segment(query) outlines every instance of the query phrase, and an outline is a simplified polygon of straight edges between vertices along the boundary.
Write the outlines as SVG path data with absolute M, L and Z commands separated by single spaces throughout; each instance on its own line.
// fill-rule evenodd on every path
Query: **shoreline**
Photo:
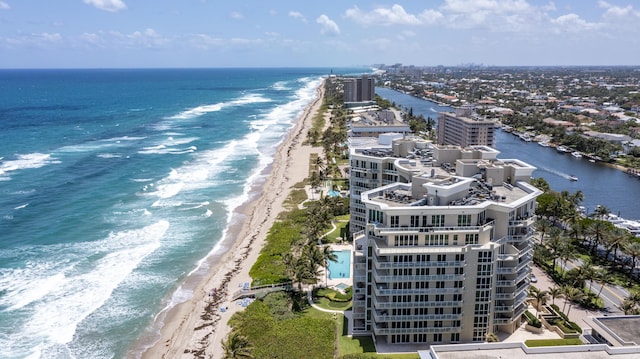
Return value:
M 192 278 L 186 278 L 184 284 L 196 280 L 192 298 L 158 314 L 151 325 L 153 332 L 143 334 L 128 353 L 128 357 L 155 358 L 189 358 L 222 357 L 221 341 L 225 339 L 230 330 L 227 323 L 233 314 L 244 308 L 231 301 L 231 296 L 244 283 L 252 281 L 249 271 L 263 247 L 267 234 L 279 213 L 284 210 L 283 203 L 288 196 L 293 186 L 308 177 L 309 154 L 323 150 L 303 144 L 307 132 L 311 127 L 313 118 L 320 108 L 324 94 L 324 80 L 316 90 L 316 97 L 309 103 L 298 117 L 274 155 L 274 161 L 261 173 L 267 178 L 254 184 L 251 190 L 252 197 L 244 204 L 236 209 L 225 237 L 220 243 L 220 254 L 214 249 L 202 266 L 206 274 L 197 274 Z M 224 312 L 219 308 L 227 308 Z

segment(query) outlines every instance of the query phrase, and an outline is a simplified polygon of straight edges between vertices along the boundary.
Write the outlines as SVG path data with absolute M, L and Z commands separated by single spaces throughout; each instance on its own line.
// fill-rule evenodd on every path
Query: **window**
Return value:
M 414 342 L 419 343 L 423 343 L 427 342 L 427 334 L 415 334 L 414 337 Z
M 479 237 L 477 233 L 473 234 L 474 233 L 467 233 L 469 234 L 465 234 L 465 245 L 472 244 L 478 244 L 478 241 Z
M 478 262 L 483 262 L 487 263 L 488 262 L 492 262 L 492 258 L 493 252 L 489 251 L 480 251 L 478 255 Z
M 410 226 L 413 227 L 419 227 L 419 224 L 420 216 L 416 215 L 411 215 L 410 218 Z
M 432 225 L 436 227 L 443 227 L 444 225 L 445 220 L 445 216 L 443 215 L 433 215 L 432 218 Z
M 392 227 L 399 227 L 399 216 L 390 216 L 391 226 Z
M 428 246 L 444 246 L 448 245 L 449 238 L 448 234 L 430 234 L 432 235 L 425 236 L 425 245 Z
M 458 226 L 470 226 L 471 224 L 471 215 L 469 214 L 461 214 L 459 215 L 458 216 Z
M 416 235 L 396 235 L 395 237 L 394 246 L 398 247 L 399 246 L 417 246 L 418 244 L 418 236 Z
M 430 275 L 430 269 L 428 268 L 418 268 L 417 267 L 416 272 L 417 275 L 426 276 Z M 426 282 L 427 286 L 428 289 L 428 282 Z
M 492 275 L 492 264 L 478 264 L 477 269 L 477 275 L 479 276 L 483 276 Z

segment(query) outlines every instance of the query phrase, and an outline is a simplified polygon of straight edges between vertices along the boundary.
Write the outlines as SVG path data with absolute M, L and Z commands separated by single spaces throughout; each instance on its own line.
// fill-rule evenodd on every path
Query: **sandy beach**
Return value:
M 251 191 L 258 194 L 253 200 L 241 207 L 234 216 L 236 220 L 229 230 L 223 244 L 230 248 L 213 263 L 201 282 L 197 283 L 191 299 L 172 308 L 165 316 L 160 338 L 149 348 L 142 353 L 142 358 L 219 358 L 223 356 L 221 341 L 225 339 L 231 329 L 226 324 L 233 314 L 244 308 L 231 300 L 232 295 L 241 288 L 243 283 L 250 282 L 249 270 L 256 260 L 263 245 L 269 230 L 280 212 L 284 210 L 283 203 L 288 196 L 293 186 L 308 177 L 309 159 L 310 153 L 318 153 L 323 150 L 303 144 L 315 114 L 319 111 L 324 93 L 324 83 L 319 86 L 316 97 L 304 110 L 277 151 L 273 164 L 267 171 L 267 179 Z M 219 308 L 227 308 L 223 312 Z

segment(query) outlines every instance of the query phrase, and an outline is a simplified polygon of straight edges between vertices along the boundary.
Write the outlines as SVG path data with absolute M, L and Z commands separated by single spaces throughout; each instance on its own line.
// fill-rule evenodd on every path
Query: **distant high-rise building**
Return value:
M 346 79 L 344 82 L 344 103 L 361 102 L 367 102 L 374 101 L 375 97 L 375 82 L 373 78 L 370 78 L 366 75 L 364 75 L 360 78 Z
M 493 120 L 483 119 L 473 113 L 473 107 L 468 104 L 457 109 L 455 113 L 447 112 L 442 112 L 438 115 L 437 138 L 437 143 L 441 145 L 456 145 L 464 147 L 471 146 L 487 146 L 494 147 L 495 143 L 494 137 L 495 123 Z

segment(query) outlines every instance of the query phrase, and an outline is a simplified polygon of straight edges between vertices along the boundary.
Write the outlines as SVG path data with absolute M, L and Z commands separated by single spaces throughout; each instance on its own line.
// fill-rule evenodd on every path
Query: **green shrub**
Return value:
M 527 310 L 524 313 L 528 324 L 532 326 L 537 328 L 541 328 L 542 326 L 542 322 L 535 316 Z
M 352 298 L 351 291 L 345 291 L 345 294 L 338 291 L 326 288 L 320 288 L 316 290 L 315 295 L 319 297 L 323 297 L 335 302 L 349 302 Z

